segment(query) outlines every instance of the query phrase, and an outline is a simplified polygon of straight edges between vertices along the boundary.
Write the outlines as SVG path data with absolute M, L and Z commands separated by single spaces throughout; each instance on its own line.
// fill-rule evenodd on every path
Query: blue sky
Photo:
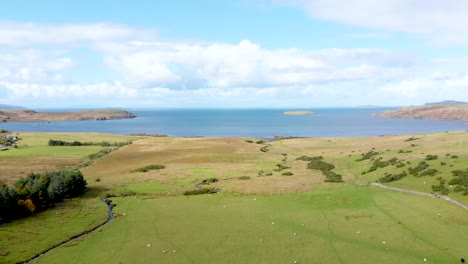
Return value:
M 19 0 L 3 3 L 0 12 L 0 103 L 22 105 L 33 108 L 94 107 L 148 107 L 152 108 L 233 107 L 247 108 L 280 107 L 321 107 L 371 105 L 414 105 L 447 99 L 468 100 L 468 17 L 468 4 L 465 0 L 428 1 L 408 0 L 313 0 L 137 1 L 48 1 Z

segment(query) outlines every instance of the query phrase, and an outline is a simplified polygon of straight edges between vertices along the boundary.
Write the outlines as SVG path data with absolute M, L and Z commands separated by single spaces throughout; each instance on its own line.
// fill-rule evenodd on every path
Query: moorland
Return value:
M 439 197 L 445 195 L 468 205 L 468 131 L 441 133 L 360 138 L 297 138 L 268 141 L 252 138 L 183 138 L 115 135 L 92 133 L 20 133 L 16 148 L 0 152 L 1 183 L 10 186 L 31 172 L 40 173 L 67 168 L 80 170 L 87 182 L 87 191 L 80 197 L 68 199 L 32 216 L 0 225 L 0 263 L 16 263 L 26 261 L 52 248 L 33 263 L 85 263 L 365 263 L 456 263 L 467 257 L 468 211 Z M 388 186 L 434 194 L 423 196 L 384 189 L 370 184 L 376 182 Z M 108 208 L 101 198 L 110 199 L 115 219 L 108 221 Z M 95 230 L 59 247 L 55 246 L 90 230 Z M 74 142 L 92 142 L 96 144 L 79 144 Z

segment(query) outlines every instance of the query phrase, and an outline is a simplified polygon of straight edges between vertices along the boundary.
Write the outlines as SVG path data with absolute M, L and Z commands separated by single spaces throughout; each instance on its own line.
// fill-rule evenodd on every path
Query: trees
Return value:
M 25 178 L 19 179 L 11 188 L 5 185 L 0 188 L 0 222 L 6 222 L 29 215 L 36 212 L 42 211 L 61 201 L 66 198 L 71 198 L 79 196 L 84 193 L 87 184 L 82 174 L 79 170 L 62 170 L 54 172 L 49 172 L 42 174 L 31 173 Z

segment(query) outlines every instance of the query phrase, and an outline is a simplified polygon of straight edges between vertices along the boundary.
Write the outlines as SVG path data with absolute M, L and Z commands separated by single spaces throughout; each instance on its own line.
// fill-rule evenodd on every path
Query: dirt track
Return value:
M 444 195 L 440 195 L 436 194 L 422 192 L 404 189 L 393 187 L 386 186 L 382 184 L 376 183 L 372 183 L 369 185 L 382 188 L 401 192 L 418 195 L 426 196 L 436 198 L 440 198 L 455 204 L 456 205 L 466 210 L 468 210 L 468 206 L 454 199 Z

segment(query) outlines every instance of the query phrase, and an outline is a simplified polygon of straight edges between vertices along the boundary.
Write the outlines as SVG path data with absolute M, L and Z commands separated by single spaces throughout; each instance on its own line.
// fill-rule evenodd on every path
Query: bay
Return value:
M 206 137 L 242 137 L 271 138 L 275 136 L 315 137 L 358 137 L 388 135 L 394 135 L 466 130 L 468 127 L 465 121 L 451 121 L 379 118 L 373 114 L 394 108 L 332 108 L 298 109 L 312 111 L 316 114 L 301 116 L 286 116 L 282 114 L 286 111 L 291 111 L 297 109 L 289 109 L 127 109 L 138 116 L 133 119 L 93 121 L 37 122 L 15 123 L 6 123 L 0 124 L 0 128 L 18 132 L 30 131 L 45 132 L 96 132 L 118 134 L 162 134 L 170 136 L 185 137 L 201 136 Z

